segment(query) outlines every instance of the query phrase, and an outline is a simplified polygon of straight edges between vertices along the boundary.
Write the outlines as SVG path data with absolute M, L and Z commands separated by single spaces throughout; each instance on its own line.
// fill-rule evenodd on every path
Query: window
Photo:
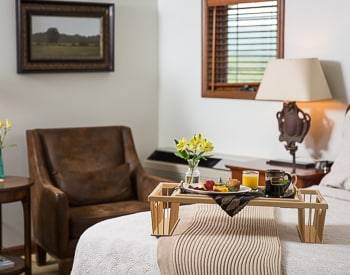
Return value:
M 284 0 L 203 0 L 203 36 L 202 61 L 203 65 L 202 72 L 203 83 L 202 88 L 202 97 L 232 98 L 245 99 L 254 99 L 260 82 L 263 76 L 265 68 L 269 60 L 283 57 L 284 39 Z

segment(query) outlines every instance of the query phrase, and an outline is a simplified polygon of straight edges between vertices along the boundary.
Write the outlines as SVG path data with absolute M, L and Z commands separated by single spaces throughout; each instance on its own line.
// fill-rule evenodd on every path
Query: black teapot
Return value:
M 283 197 L 289 188 L 295 181 L 295 177 L 294 177 L 290 174 L 282 170 L 272 169 L 274 170 L 267 170 L 265 173 L 265 194 L 270 197 Z

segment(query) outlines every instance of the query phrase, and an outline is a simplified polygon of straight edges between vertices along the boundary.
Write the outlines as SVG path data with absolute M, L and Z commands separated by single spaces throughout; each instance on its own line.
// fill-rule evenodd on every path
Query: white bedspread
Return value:
M 150 212 L 145 212 L 104 221 L 91 227 L 81 236 L 76 250 L 72 275 L 77 275 L 132 274 L 149 274 L 160 275 L 157 263 L 157 238 L 150 236 Z M 296 229 L 297 215 L 296 210 L 288 209 L 278 209 L 277 214 L 279 225 L 279 232 L 282 245 L 282 262 L 284 274 L 302 275 L 307 274 L 337 274 L 341 275 L 350 274 L 350 192 L 321 186 L 315 188 L 319 188 L 329 204 L 329 210 L 326 218 L 325 237 L 324 244 L 308 244 L 300 243 Z

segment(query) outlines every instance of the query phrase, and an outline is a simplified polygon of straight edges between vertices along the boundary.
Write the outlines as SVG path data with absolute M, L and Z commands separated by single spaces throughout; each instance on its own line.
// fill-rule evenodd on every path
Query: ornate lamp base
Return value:
M 283 102 L 283 109 L 277 113 L 277 117 L 279 128 L 280 133 L 279 140 L 282 142 L 286 142 L 285 148 L 292 156 L 292 163 L 293 171 L 295 171 L 296 165 L 296 152 L 298 148 L 296 143 L 302 143 L 311 126 L 311 119 L 310 115 L 304 112 L 297 106 L 295 102 Z

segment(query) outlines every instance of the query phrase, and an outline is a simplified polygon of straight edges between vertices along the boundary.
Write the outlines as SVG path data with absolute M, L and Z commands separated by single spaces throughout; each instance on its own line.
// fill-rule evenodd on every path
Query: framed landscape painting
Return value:
M 17 37 L 18 73 L 41 72 L 69 72 L 114 71 L 114 5 L 98 3 L 69 2 L 26 0 L 17 0 Z

